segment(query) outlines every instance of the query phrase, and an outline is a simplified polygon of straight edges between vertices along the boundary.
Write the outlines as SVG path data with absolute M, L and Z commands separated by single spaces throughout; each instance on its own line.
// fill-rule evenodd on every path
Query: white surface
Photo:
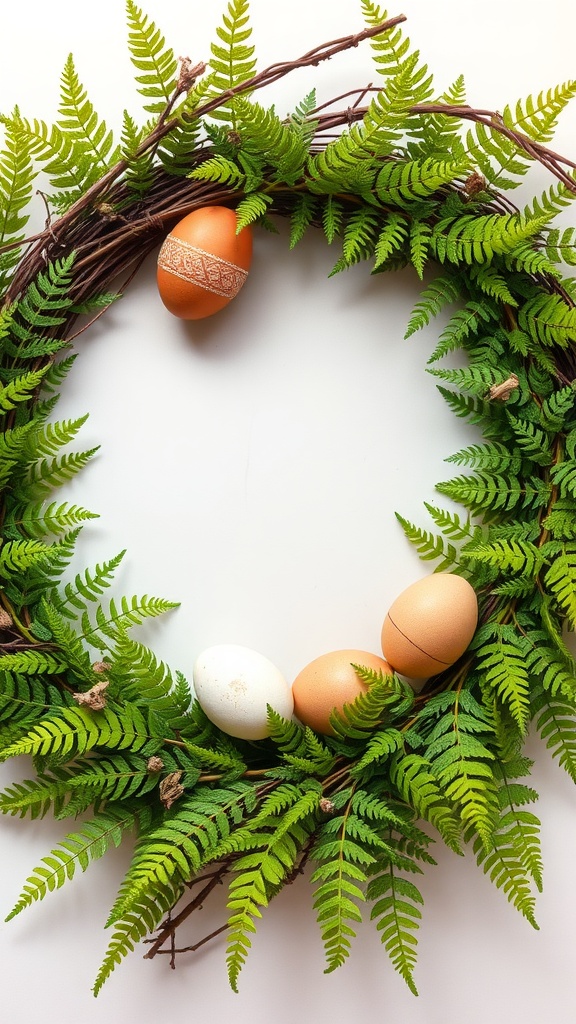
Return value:
M 249 283 L 231 306 L 211 322 L 185 326 L 164 313 L 155 291 L 153 262 L 146 267 L 128 296 L 81 342 L 82 353 L 59 406 L 59 416 L 92 413 L 81 437 L 86 447 L 101 442 L 102 454 L 69 491 L 102 517 L 85 530 L 77 565 L 93 564 L 128 546 L 128 559 L 118 579 L 123 593 L 154 593 L 182 601 L 181 609 L 146 633 L 160 655 L 189 676 L 197 653 L 213 643 L 240 643 L 259 650 L 291 678 L 312 658 L 335 647 L 363 647 L 377 651 L 381 620 L 397 592 L 426 571 L 402 537 L 393 510 L 427 525 L 423 500 L 437 500 L 433 483 L 452 475 L 442 460 L 473 436 L 447 409 L 423 368 L 439 327 L 402 343 L 405 321 L 419 290 L 411 274 L 371 278 L 364 266 L 327 281 L 335 257 L 320 239 L 311 238 L 290 255 L 284 229 L 279 239 L 259 232 Z M 571 927 L 576 907 L 572 853 L 576 840 L 576 797 L 569 781 L 536 742 L 531 743 L 542 818 L 546 889 L 537 906 L 541 932 L 533 932 L 472 863 L 438 847 L 439 868 L 427 871 L 422 883 L 426 902 L 416 980 L 422 995 L 415 1000 L 391 967 L 370 924 L 362 929 L 348 965 L 324 978 L 322 952 L 305 882 L 291 887 L 264 916 L 236 997 L 227 989 L 223 941 L 217 941 L 171 972 L 165 957 L 143 962 L 139 950 L 116 972 L 96 1003 L 89 991 L 108 938 L 101 928 L 128 860 L 122 849 L 12 923 L 0 927 L 3 1014 L 6 1020 L 65 1024 L 123 1020 L 127 1024 L 228 1018 L 258 1024 L 356 1019 L 363 1022 L 402 1020 L 405 1024 L 571 1024 L 576 1018 Z M 452 0 L 405 0 L 410 32 L 434 71 L 439 92 L 464 70 L 471 105 L 495 108 L 574 76 L 575 7 L 564 0 L 544 3 L 494 0 L 471 6 Z M 58 75 L 69 50 L 99 111 L 117 126 L 122 106 L 138 111 L 125 44 L 123 4 L 102 0 L 92 8 L 70 0 L 49 3 L 3 5 L 0 111 L 19 103 L 25 115 L 52 118 L 57 105 Z M 293 0 L 287 7 L 254 0 L 251 9 L 261 67 L 363 27 L 359 7 L 353 0 Z M 0 820 L 0 910 L 8 912 L 26 875 L 61 837 L 67 824 Z M 205 59 L 221 13 L 219 4 L 150 0 L 147 9 L 179 54 Z M 292 108 L 314 84 L 322 100 L 375 77 L 367 45 L 321 67 L 298 73 L 274 88 L 280 113 Z M 556 139 L 556 149 L 574 155 L 575 110 L 570 111 Z M 222 922 L 223 898 L 194 925 L 196 938 Z M 0 782 L 30 773 L 24 764 L 3 766 Z M 533 187 L 542 191 L 550 182 L 539 171 Z

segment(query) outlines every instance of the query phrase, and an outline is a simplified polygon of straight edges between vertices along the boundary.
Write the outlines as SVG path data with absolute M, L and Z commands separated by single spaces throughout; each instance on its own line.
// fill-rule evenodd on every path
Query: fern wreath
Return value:
M 0 166 L 2 220 L 0 337 L 2 350 L 0 473 L 2 482 L 0 569 L 0 733 L 2 760 L 30 754 L 37 775 L 2 792 L 0 809 L 18 817 L 86 815 L 29 876 L 10 918 L 72 877 L 127 836 L 137 835 L 133 858 L 110 915 L 111 942 L 95 984 L 96 993 L 123 957 L 145 939 L 148 959 L 163 951 L 176 961 L 178 928 L 223 881 L 229 886 L 229 919 L 223 923 L 230 983 L 235 990 L 257 920 L 270 900 L 309 865 L 329 972 L 343 963 L 366 904 L 393 963 L 413 992 L 421 894 L 413 879 L 431 859 L 432 834 L 459 852 L 466 844 L 482 868 L 531 924 L 542 865 L 525 739 L 532 724 L 569 774 L 576 779 L 575 663 L 564 635 L 576 625 L 576 290 L 560 265 L 576 265 L 575 229 L 550 226 L 574 197 L 574 163 L 547 148 L 558 116 L 576 91 L 574 81 L 497 113 L 466 106 L 461 80 L 437 97 L 430 74 L 403 34 L 403 21 L 363 0 L 364 30 L 257 74 L 245 0 L 229 0 L 208 67 L 177 59 L 150 18 L 128 0 L 129 49 L 150 121 L 142 128 L 126 114 L 119 148 L 91 105 L 70 57 L 63 72 L 60 118 L 52 127 L 16 112 L 3 118 L 4 144 Z M 429 505 L 435 533 L 401 518 L 400 524 L 423 558 L 470 581 L 479 598 L 480 620 L 471 645 L 458 661 L 415 693 L 400 678 L 364 671 L 369 690 L 333 718 L 333 735 L 319 735 L 270 711 L 270 737 L 262 742 L 234 740 L 214 727 L 193 699 L 188 683 L 131 634 L 132 627 L 172 606 L 156 598 L 105 599 L 118 558 L 66 579 L 78 532 L 92 513 L 52 495 L 91 459 L 93 452 L 67 450 L 84 420 L 53 420 L 52 411 L 71 362 L 70 341 L 114 302 L 110 281 L 128 282 L 175 221 L 198 207 L 219 204 L 235 208 L 239 226 L 270 226 L 275 214 L 289 219 L 292 245 L 314 226 L 342 245 L 335 271 L 365 260 L 380 273 L 412 264 L 419 276 L 435 267 L 409 320 L 408 336 L 445 310 L 451 311 L 430 362 L 453 413 L 480 426 L 485 438 L 451 456 L 460 473 L 438 489 L 462 507 L 461 513 Z M 313 92 L 286 119 L 258 103 L 257 92 L 294 69 L 315 65 L 368 39 L 380 83 L 318 106 Z M 535 160 L 550 170 L 554 184 L 521 211 L 504 194 Z M 50 178 L 47 227 L 32 239 L 25 236 L 26 213 L 39 167 Z M 441 368 L 441 358 L 459 348 L 467 355 L 461 368 Z

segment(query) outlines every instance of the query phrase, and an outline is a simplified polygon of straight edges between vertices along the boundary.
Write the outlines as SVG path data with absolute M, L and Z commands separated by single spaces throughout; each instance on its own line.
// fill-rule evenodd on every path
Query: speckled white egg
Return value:
M 193 670 L 193 681 L 197 699 L 208 718 L 223 731 L 234 737 L 249 740 L 263 739 L 269 735 L 267 716 L 267 704 L 285 718 L 291 718 L 294 706 L 291 687 L 273 663 L 256 651 L 239 645 L 226 644 L 213 646 L 204 650 L 197 658 Z

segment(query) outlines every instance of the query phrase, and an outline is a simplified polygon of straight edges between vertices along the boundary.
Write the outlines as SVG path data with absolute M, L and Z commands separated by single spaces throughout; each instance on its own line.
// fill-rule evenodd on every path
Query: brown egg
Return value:
M 334 709 L 342 710 L 344 704 L 350 703 L 360 694 L 366 691 L 368 687 L 359 677 L 353 667 L 352 663 L 389 674 L 392 670 L 385 660 L 378 656 L 361 650 L 345 649 L 324 654 L 307 665 L 299 674 L 293 683 L 294 713 L 302 723 L 321 733 L 330 735 L 333 731 L 329 721 L 329 716 Z
M 165 239 L 158 256 L 157 282 L 162 302 L 171 313 L 183 319 L 194 320 L 208 317 L 228 304 L 245 282 L 252 257 L 252 233 L 249 227 L 236 232 L 237 222 L 235 211 L 221 205 L 196 209 L 180 221 Z
M 441 572 L 420 580 L 403 591 L 390 607 L 382 628 L 382 650 L 385 657 L 399 674 L 416 679 L 423 679 L 441 672 L 457 661 L 467 648 L 474 634 L 478 618 L 477 596 L 470 584 L 460 576 Z

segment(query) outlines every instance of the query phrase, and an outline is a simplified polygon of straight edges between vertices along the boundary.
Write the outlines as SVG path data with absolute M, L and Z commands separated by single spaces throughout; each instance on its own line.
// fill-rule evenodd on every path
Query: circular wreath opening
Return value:
M 362 4 L 368 27 L 363 33 L 316 49 L 297 61 L 255 74 L 245 2 L 230 2 L 208 69 L 175 59 L 149 19 L 129 0 L 130 50 L 154 125 L 143 129 L 126 117 L 119 159 L 69 60 L 63 74 L 61 120 L 49 129 L 17 113 L 5 120 L 4 166 L 16 171 L 2 273 L 2 480 L 2 729 L 3 759 L 27 752 L 35 759 L 37 778 L 9 787 L 0 799 L 4 813 L 34 815 L 51 808 L 62 818 L 94 806 L 94 818 L 64 840 L 31 877 L 10 917 L 46 894 L 134 828 L 138 834 L 134 858 L 109 919 L 115 930 L 95 991 L 135 943 L 156 929 L 147 957 L 167 946 L 175 959 L 174 933 L 222 879 L 229 879 L 228 968 L 234 989 L 261 909 L 309 863 L 330 971 L 346 960 L 361 905 L 368 901 L 392 960 L 412 990 L 420 894 L 411 877 L 431 858 L 425 820 L 453 850 L 468 842 L 481 866 L 530 922 L 534 923 L 533 887 L 542 884 L 537 818 L 523 807 L 533 801 L 523 743 L 532 722 L 574 778 L 574 661 L 563 632 L 576 622 L 576 436 L 573 284 L 559 274 L 559 262 L 576 263 L 573 229 L 557 230 L 550 223 L 574 194 L 573 164 L 545 148 L 555 120 L 576 90 L 574 82 L 498 115 L 466 107 L 460 80 L 437 99 L 427 70 L 401 34 L 402 15 L 390 20 L 368 0 Z M 434 532 L 401 519 L 404 530 L 424 558 L 469 578 L 480 599 L 480 625 L 465 655 L 416 694 L 398 678 L 365 673 L 369 691 L 334 718 L 334 735 L 320 736 L 270 711 L 270 738 L 259 746 L 223 736 L 191 702 L 189 686 L 130 635 L 131 626 L 170 607 L 156 598 L 103 601 L 117 558 L 57 586 L 88 511 L 52 499 L 52 489 L 85 465 L 92 453 L 59 454 L 82 424 L 50 420 L 54 399 L 71 363 L 65 351 L 81 313 L 98 316 L 112 301 L 105 285 L 119 275 L 128 280 L 174 222 L 192 209 L 219 203 L 236 208 L 239 228 L 254 223 L 270 228 L 273 214 L 289 218 L 293 245 L 314 225 L 343 246 L 335 272 L 368 258 L 379 273 L 412 263 L 420 277 L 431 262 L 440 266 L 409 319 L 408 335 L 459 300 L 430 360 L 443 395 L 455 414 L 481 425 L 484 439 L 451 457 L 461 472 L 438 490 L 463 505 L 463 514 L 429 506 Z M 359 89 L 339 111 L 309 95 L 286 120 L 254 100 L 255 91 L 295 67 L 315 64 L 368 37 L 384 82 L 379 90 Z M 21 225 L 35 161 L 44 162 L 57 190 L 48 201 L 58 216 L 22 254 Z M 559 181 L 520 212 L 503 193 L 507 175 L 519 176 L 537 158 Z M 444 369 L 440 359 L 459 347 L 468 354 L 465 368 Z M 171 912 L 196 878 L 200 894 Z

